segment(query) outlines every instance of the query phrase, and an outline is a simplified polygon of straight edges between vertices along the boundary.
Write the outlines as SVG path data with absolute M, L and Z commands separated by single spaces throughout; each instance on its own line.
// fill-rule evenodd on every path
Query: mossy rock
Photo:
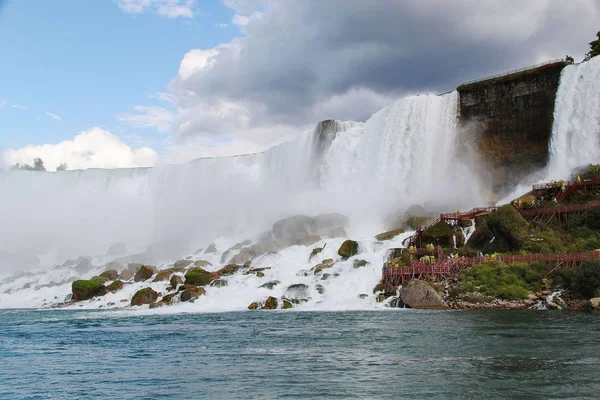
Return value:
M 259 270 L 256 274 L 257 277 L 259 278 L 263 278 L 265 276 L 264 272 L 260 271 Z
M 571 180 L 576 180 L 578 177 L 584 180 L 600 178 L 600 165 L 595 165 L 592 164 L 576 169 L 571 178 Z
M 108 291 L 112 292 L 110 293 L 115 293 L 120 290 L 124 287 L 123 282 L 119 280 L 116 280 L 106 287 Z
M 400 228 L 381 233 L 375 236 L 375 238 L 379 241 L 385 241 L 390 240 L 403 233 L 404 233 L 404 230 Z
M 272 296 L 269 296 L 265 301 L 264 306 L 263 304 L 263 309 L 270 310 L 272 310 L 277 309 L 278 305 L 278 299 Z
M 473 225 L 473 221 L 471 219 L 465 218 L 464 219 L 460 219 L 458 222 L 459 226 L 463 228 L 471 227 Z
M 415 230 L 426 225 L 431 222 L 435 219 L 434 217 L 422 216 L 409 216 L 404 223 L 405 226 L 410 229 Z
M 466 244 L 466 247 L 471 249 L 480 250 L 484 249 L 485 247 L 489 245 L 491 241 L 494 237 L 494 235 L 485 222 L 481 224 L 477 225 L 477 228 L 470 237 Z
M 103 282 L 99 280 L 92 279 L 90 280 L 77 280 L 72 283 L 72 299 L 76 301 L 81 301 L 90 299 L 97 296 L 102 296 L 108 293 L 108 289 L 104 286 Z
M 111 280 L 105 276 L 95 276 L 90 279 L 93 280 L 103 283 L 103 284 Z
M 258 302 L 252 302 L 248 307 L 249 310 L 256 310 L 260 307 Z
M 114 269 L 110 269 L 105 271 L 100 274 L 100 277 L 104 277 L 111 281 L 115 280 L 119 276 L 118 272 Z
M 189 269 L 185 276 L 185 283 L 199 286 L 203 286 L 207 285 L 211 282 L 219 277 L 219 275 L 205 270 L 199 267 Z
M 177 295 L 177 293 L 172 293 L 165 295 L 162 300 L 162 302 L 168 303 L 167 304 L 172 302 L 173 298 L 175 298 Z
M 357 242 L 352 240 L 345 240 L 347 241 L 343 242 L 338 251 L 338 255 L 345 259 L 352 257 L 358 254 L 359 252 L 359 246 Z
M 453 227 L 445 222 L 441 222 L 437 224 L 429 227 L 422 233 L 422 241 L 425 243 L 431 243 L 437 246 L 448 247 L 453 247 Z
M 513 206 L 509 205 L 505 205 L 489 215 L 487 221 L 487 225 L 494 235 L 495 239 L 493 245 L 493 250 L 500 252 L 516 251 L 522 248 L 529 233 L 529 223 L 523 219 Z
M 155 302 L 158 298 L 158 293 L 151 288 L 147 287 L 140 290 L 133 295 L 131 302 L 131 306 L 138 306 L 146 304 L 151 304 Z
M 480 226 L 486 223 L 488 218 L 490 214 L 489 212 L 483 212 L 474 216 L 475 227 L 476 229 Z
M 370 263 L 365 260 L 355 260 L 353 263 L 353 267 L 356 268 L 360 268 L 364 267 Z
M 154 275 L 155 267 L 146 265 L 141 265 L 134 276 L 134 281 L 137 282 L 145 281 L 149 279 Z
M 458 230 L 460 231 L 455 232 L 454 235 L 456 244 L 456 248 L 464 247 L 466 239 L 465 236 L 462 231 Z

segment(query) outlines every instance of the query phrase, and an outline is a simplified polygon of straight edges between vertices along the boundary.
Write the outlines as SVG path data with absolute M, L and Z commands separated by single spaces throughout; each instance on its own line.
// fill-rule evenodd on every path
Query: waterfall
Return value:
M 554 122 L 550 147 L 550 160 L 548 170 L 548 179 L 567 179 L 574 169 L 592 163 L 597 165 L 600 161 L 600 57 L 594 57 L 590 61 L 565 67 L 562 72 L 556 99 L 554 115 Z

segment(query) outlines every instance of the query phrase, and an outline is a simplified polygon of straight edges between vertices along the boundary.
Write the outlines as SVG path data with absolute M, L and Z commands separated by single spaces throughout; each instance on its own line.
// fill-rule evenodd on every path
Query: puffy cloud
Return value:
M 61 117 L 54 113 L 47 111 L 45 111 L 45 114 L 51 118 L 55 120 L 61 121 Z
M 147 147 L 133 149 L 111 133 L 103 129 L 96 127 L 80 133 L 72 139 L 56 144 L 47 144 L 36 146 L 31 145 L 18 149 L 8 149 L 2 154 L 4 165 L 9 166 L 17 163 L 24 164 L 31 164 L 33 159 L 38 157 L 44 160 L 47 169 L 53 170 L 61 163 L 65 162 L 70 169 L 105 168 L 136 167 L 152 166 L 157 163 L 158 156 L 155 151 Z
M 192 18 L 195 14 L 194 10 L 195 0 L 114 0 L 122 11 L 131 14 L 142 14 L 147 11 L 169 18 L 177 18 L 179 17 Z
M 497 1 L 493 0 L 424 0 L 417 2 L 400 2 L 393 0 L 320 1 L 316 0 L 273 2 L 257 0 L 222 0 L 236 13 L 232 22 L 242 28 L 242 37 L 209 49 L 194 49 L 187 53 L 181 63 L 178 75 L 169 85 L 177 104 L 177 127 L 173 132 L 176 138 L 220 135 L 243 138 L 248 131 L 277 127 L 298 128 L 328 118 L 364 119 L 394 98 L 410 93 L 428 91 L 446 91 L 465 81 L 571 54 L 578 58 L 585 53 L 588 41 L 595 34 L 600 13 L 597 0 L 575 0 L 568 2 L 533 0 L 524 3 L 520 0 Z
M 128 113 L 122 114 L 117 117 L 119 121 L 125 122 L 135 127 L 142 128 L 154 128 L 161 132 L 169 132 L 175 119 L 174 113 L 162 107 L 137 105 L 132 108 L 137 113 Z

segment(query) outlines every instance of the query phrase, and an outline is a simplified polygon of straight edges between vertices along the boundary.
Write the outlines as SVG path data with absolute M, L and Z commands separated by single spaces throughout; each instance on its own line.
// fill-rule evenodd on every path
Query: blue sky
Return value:
M 237 27 L 230 24 L 234 12 L 216 0 L 205 0 L 194 4 L 195 18 L 168 18 L 147 10 L 142 14 L 126 13 L 112 0 L 83 1 L 79 0 L 0 0 L 0 52 L 4 61 L 0 64 L 0 74 L 3 78 L 0 88 L 0 104 L 5 105 L 0 111 L 0 148 L 11 148 L 48 143 L 55 143 L 72 138 L 79 132 L 98 125 L 120 136 L 127 143 L 135 134 L 156 149 L 161 147 L 165 135 L 152 129 L 138 129 L 118 121 L 117 115 L 131 111 L 132 107 L 140 103 L 165 107 L 170 105 L 152 96 L 155 92 L 164 92 L 169 81 L 176 76 L 179 64 L 186 52 L 193 48 L 211 48 L 222 42 L 227 42 L 239 33 Z M 226 29 L 218 24 L 229 24 Z M 46 111 L 60 118 L 50 116 Z

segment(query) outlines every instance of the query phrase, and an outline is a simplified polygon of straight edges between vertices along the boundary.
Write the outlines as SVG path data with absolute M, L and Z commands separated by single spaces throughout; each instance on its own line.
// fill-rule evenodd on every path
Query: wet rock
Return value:
M 356 268 L 360 268 L 364 267 L 369 264 L 366 260 L 355 260 L 353 263 L 353 267 Z
M 120 273 L 119 278 L 124 281 L 126 281 L 131 280 L 134 276 L 134 272 L 128 269 L 125 269 Z
M 213 265 L 209 262 L 205 260 L 198 260 L 194 262 L 194 265 L 197 267 L 203 267 L 209 266 Z
M 222 276 L 227 276 L 235 274 L 241 267 L 242 266 L 234 264 L 230 264 L 225 266 L 216 272 L 217 275 Z
M 197 267 L 195 268 L 189 269 L 185 275 L 185 283 L 194 285 L 201 286 L 207 285 L 214 280 L 219 278 L 219 275 L 215 273 L 209 272 L 201 268 Z
M 170 268 L 163 270 L 159 271 L 153 281 L 156 282 L 169 281 L 172 275 L 178 272 L 183 272 L 181 268 L 173 267 L 175 268 Z
M 194 263 L 193 261 L 189 259 L 184 259 L 186 260 L 179 260 L 174 263 L 174 268 L 184 268 Z
M 309 299 L 309 287 L 304 284 L 295 284 L 290 286 L 286 289 L 284 293 L 284 297 L 292 300 L 297 299 Z
M 220 288 L 228 286 L 228 284 L 227 280 L 223 279 L 215 279 L 210 283 L 210 287 L 213 287 Z
M 317 247 L 312 250 L 310 255 L 309 258 L 309 262 L 311 261 L 313 257 L 317 255 L 323 251 L 324 247 L 321 248 Z
M 321 280 L 326 280 L 330 278 L 331 276 L 330 274 L 326 273 L 324 273 L 321 278 Z
M 116 269 L 108 269 L 100 274 L 100 277 L 104 277 L 111 281 L 117 279 L 117 278 L 119 275 Z
M 101 281 L 92 279 L 90 280 L 77 280 L 72 283 L 72 299 L 76 301 L 81 301 L 90 299 L 97 296 L 103 296 L 108 293 L 107 289 Z
M 270 281 L 266 283 L 262 284 L 264 285 L 259 286 L 259 288 L 265 288 L 271 290 L 276 286 L 282 282 L 276 280 L 274 281 Z
M 253 263 L 250 260 L 246 261 L 243 265 L 243 267 L 247 268 L 251 268 L 250 267 L 252 264 Z
M 145 281 L 149 279 L 153 276 L 155 271 L 155 267 L 152 266 L 142 265 L 137 271 L 135 275 L 134 276 L 134 281 L 137 282 Z
M 596 310 L 600 310 L 600 297 L 590 298 L 590 303 L 593 309 Z
M 259 304 L 256 302 L 252 302 L 248 307 L 249 310 L 255 310 L 259 308 Z
M 389 303 L 389 307 L 394 308 L 404 308 L 405 306 L 405 305 L 401 298 L 397 297 L 392 297 Z
M 357 296 L 361 299 L 364 299 L 368 298 L 369 295 L 367 294 L 359 294 L 359 296 Z
M 110 281 L 110 279 L 104 276 L 95 276 L 90 279 L 98 281 L 102 283 L 106 283 L 106 282 Z M 32 284 L 27 284 L 30 285 Z
M 278 305 L 278 299 L 272 296 L 269 296 L 266 300 L 264 304 L 263 309 L 270 310 L 277 309 Z
M 217 244 L 211 243 L 204 252 L 206 254 L 213 254 L 218 252 L 216 245 Z
M 173 289 L 177 289 L 178 286 L 184 283 L 184 281 L 182 277 L 178 275 L 173 275 L 170 279 L 170 283 Z
M 346 240 L 340 247 L 338 251 L 338 255 L 345 259 L 349 258 L 359 253 L 359 247 L 357 242 L 352 240 Z
M 147 287 L 149 288 L 144 288 L 135 293 L 131 301 L 131 306 L 138 306 L 146 304 L 151 304 L 155 302 L 158 298 L 158 293 L 151 288 Z
M 150 304 L 149 308 L 152 309 L 163 307 L 168 305 L 169 304 L 163 301 L 159 301 L 161 302 L 155 302 L 151 304 Z
M 181 294 L 180 298 L 182 302 L 192 302 L 195 300 L 200 296 L 205 295 L 205 289 L 202 287 L 197 287 L 193 288 L 190 288 L 181 292 Z
M 379 241 L 386 241 L 390 240 L 403 233 L 404 233 L 404 229 L 399 228 L 393 230 L 381 233 L 375 236 L 375 238 Z
M 120 290 L 124 287 L 123 282 L 119 280 L 116 280 L 106 287 L 108 291 L 112 292 L 110 293 L 115 293 Z
M 328 265 L 332 265 L 334 264 L 334 260 L 330 258 L 328 259 L 326 259 L 322 260 L 321 264 Z
M 471 227 L 473 225 L 473 221 L 470 219 L 466 218 L 464 219 L 460 219 L 458 222 L 459 226 L 463 228 Z
M 431 287 L 427 282 L 419 280 L 411 280 L 408 284 L 400 289 L 400 298 L 403 302 L 405 304 L 412 308 L 425 309 L 444 309 L 448 307 L 443 299 L 434 288 Z
M 171 293 L 166 295 L 165 295 L 161 301 L 166 303 L 169 304 L 171 303 L 173 299 L 177 297 L 178 293 Z
M 320 274 L 324 269 L 328 269 L 331 268 L 331 265 L 325 264 L 319 264 L 315 266 L 311 269 L 316 276 L 319 272 Z
M 256 274 L 257 277 L 261 278 L 265 276 L 263 272 L 262 271 L 258 271 Z
M 293 308 L 293 303 L 289 300 L 285 298 L 283 299 L 282 300 L 282 309 L 289 309 Z
M 316 287 L 315 288 L 318 293 L 322 295 L 325 293 L 325 287 L 323 285 L 319 284 L 318 284 L 314 286 Z

